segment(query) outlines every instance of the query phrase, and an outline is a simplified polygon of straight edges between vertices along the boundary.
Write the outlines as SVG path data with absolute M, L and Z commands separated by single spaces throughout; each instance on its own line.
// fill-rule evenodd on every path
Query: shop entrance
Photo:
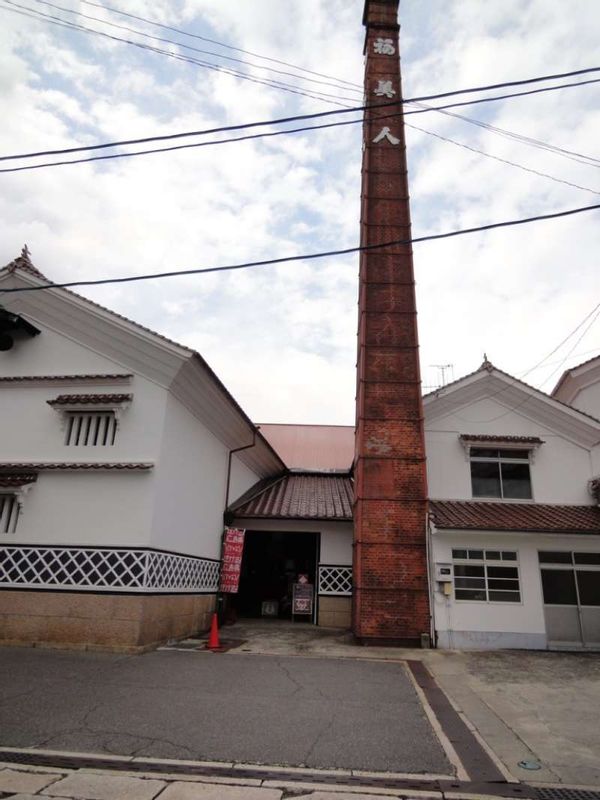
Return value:
M 319 533 L 270 532 L 246 530 L 240 580 L 238 594 L 232 597 L 234 609 L 239 617 L 261 618 L 270 617 L 284 619 L 292 619 L 292 595 L 293 585 L 301 574 L 308 576 L 309 584 L 315 588 L 318 558 Z M 313 623 L 314 615 L 296 618 Z

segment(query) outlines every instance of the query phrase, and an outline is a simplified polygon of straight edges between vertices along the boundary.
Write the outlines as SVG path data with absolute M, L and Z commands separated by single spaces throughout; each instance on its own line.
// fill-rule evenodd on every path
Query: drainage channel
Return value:
M 447 792 L 499 796 L 509 798 L 529 798 L 533 800 L 600 800 L 600 794 L 594 797 L 549 795 L 542 797 L 537 794 L 537 790 L 524 784 L 508 783 L 504 781 L 494 782 L 479 782 L 436 779 L 430 780 L 420 779 L 354 775 L 335 775 L 330 772 L 286 770 L 281 768 L 271 770 L 266 766 L 259 769 L 250 765 L 237 767 L 215 765 L 166 763 L 150 759 L 122 760 L 99 756 L 38 753 L 30 750 L 25 751 L 5 750 L 0 749 L 0 761 L 8 763 L 75 770 L 80 769 L 105 769 L 130 772 L 196 775 L 204 777 L 273 780 L 289 783 L 317 783 L 338 786 L 397 790 L 408 794 L 412 791 Z

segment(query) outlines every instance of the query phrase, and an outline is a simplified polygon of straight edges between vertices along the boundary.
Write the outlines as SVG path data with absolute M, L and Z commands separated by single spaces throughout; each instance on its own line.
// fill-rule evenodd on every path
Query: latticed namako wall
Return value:
M 0 628 L 0 641 L 12 644 L 56 645 L 81 648 L 135 651 L 146 649 L 169 639 L 187 636 L 206 629 L 215 606 L 219 572 L 219 561 L 144 549 L 124 549 L 69 547 L 49 547 L 17 545 L 0 548 Z
M 144 549 L 122 549 L 17 545 L 0 548 L 0 587 L 23 588 L 37 588 L 66 590 L 70 589 L 99 591 L 158 592 L 216 592 L 218 587 L 219 561 Z

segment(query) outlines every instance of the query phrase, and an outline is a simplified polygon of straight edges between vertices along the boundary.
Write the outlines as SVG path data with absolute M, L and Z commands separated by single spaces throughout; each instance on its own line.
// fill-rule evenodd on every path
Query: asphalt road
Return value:
M 135 656 L 0 647 L 0 745 L 169 758 L 244 762 L 327 768 L 348 768 L 379 771 L 453 773 L 427 718 L 402 664 L 353 660 L 161 651 Z

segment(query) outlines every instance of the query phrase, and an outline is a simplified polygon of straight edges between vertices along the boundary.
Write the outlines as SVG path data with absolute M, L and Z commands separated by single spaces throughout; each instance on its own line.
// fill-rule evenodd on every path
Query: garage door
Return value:
M 546 631 L 549 647 L 579 647 L 600 648 L 600 553 L 563 551 L 539 551 L 539 557 L 543 594 Z

